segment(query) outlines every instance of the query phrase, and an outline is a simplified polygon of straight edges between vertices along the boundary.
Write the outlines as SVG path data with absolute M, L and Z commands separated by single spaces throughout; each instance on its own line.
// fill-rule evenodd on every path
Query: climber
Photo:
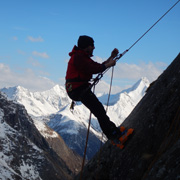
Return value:
M 103 106 L 96 96 L 91 90 L 89 81 L 92 79 L 92 75 L 95 74 L 102 72 L 107 68 L 112 67 L 110 66 L 115 66 L 116 62 L 114 59 L 118 54 L 120 52 L 116 48 L 112 51 L 111 55 L 106 61 L 101 64 L 94 61 L 90 58 L 93 56 L 93 50 L 95 49 L 94 42 L 93 38 L 83 35 L 85 36 L 80 36 L 77 43 L 77 47 L 76 44 L 71 52 L 69 53 L 70 57 L 68 64 L 66 75 L 66 90 L 69 97 L 74 101 L 81 101 L 95 116 L 97 118 L 101 128 L 106 137 L 111 140 L 119 138 L 121 135 L 120 131 L 115 125 L 109 118 L 106 114 L 106 112 Z

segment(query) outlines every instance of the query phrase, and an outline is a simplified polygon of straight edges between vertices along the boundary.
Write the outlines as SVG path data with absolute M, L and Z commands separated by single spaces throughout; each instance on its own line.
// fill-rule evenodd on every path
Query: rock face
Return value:
M 58 180 L 62 179 L 64 180 L 68 179 L 72 179 L 73 173 L 67 166 L 63 160 L 52 150 L 45 139 L 39 132 L 34 125 L 32 120 L 23 106 L 19 104 L 9 101 L 0 93 L 0 179 L 12 179 L 19 180 L 23 179 L 40 180 L 51 180 L 49 179 Z
M 159 78 L 149 87 L 146 94 L 127 118 L 122 125 L 128 128 L 134 128 L 134 133 L 131 139 L 127 143 L 123 150 L 111 145 L 109 141 L 102 147 L 101 152 L 97 153 L 95 157 L 88 163 L 84 169 L 82 180 L 88 179 L 89 180 L 95 179 L 112 180 L 150 180 L 154 179 L 171 180 L 180 179 L 180 53 Z

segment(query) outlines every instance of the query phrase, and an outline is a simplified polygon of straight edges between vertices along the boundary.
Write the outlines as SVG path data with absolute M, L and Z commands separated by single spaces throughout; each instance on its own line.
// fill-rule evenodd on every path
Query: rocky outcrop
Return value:
M 90 180 L 94 179 L 113 180 L 146 180 L 159 179 L 161 180 L 180 179 L 180 106 L 180 53 L 166 70 L 161 75 L 150 87 L 145 95 L 132 112 L 126 119 L 122 125 L 128 128 L 134 128 L 134 133 L 131 139 L 127 143 L 123 150 L 111 145 L 109 141 L 105 144 L 101 150 L 86 166 L 83 173 L 83 180 L 87 179 Z

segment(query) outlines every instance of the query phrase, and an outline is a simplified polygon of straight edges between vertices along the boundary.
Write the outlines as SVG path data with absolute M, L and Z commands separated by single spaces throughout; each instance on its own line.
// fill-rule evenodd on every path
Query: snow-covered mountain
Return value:
M 30 115 L 32 115 L 36 117 L 41 116 L 46 116 L 57 112 L 65 106 L 70 103 L 70 99 L 68 98 L 64 89 L 65 88 L 58 85 L 57 85 L 52 88 L 52 89 L 42 92 L 35 92 L 33 93 L 26 89 L 20 86 L 5 88 L 1 89 L 1 92 L 3 92 L 7 95 L 9 99 L 14 100 L 24 105 Z
M 64 87 L 57 85 L 51 89 L 47 91 L 41 92 L 37 92 L 33 93 L 22 87 L 4 88 L 0 90 L 6 94 L 7 94 L 8 98 L 15 100 L 20 103 L 24 105 L 28 112 L 33 118 L 36 123 L 40 121 L 45 123 L 61 135 L 66 143 L 69 147 L 77 152 L 81 155 L 83 155 L 86 136 L 90 112 L 85 106 L 78 102 L 75 107 L 75 109 L 72 113 L 69 108 L 70 108 L 71 101 L 68 97 L 65 91 Z M 111 95 L 107 113 L 112 121 L 118 126 L 119 126 L 130 113 L 139 101 L 144 95 L 146 90 L 149 85 L 147 78 L 142 78 L 132 87 L 121 92 L 113 95 Z M 92 115 L 90 134 L 89 141 L 89 146 L 87 152 L 87 157 L 90 159 L 99 148 L 101 139 L 101 130 L 98 123 L 97 119 Z M 103 103 L 106 109 L 107 94 L 103 95 L 99 96 L 99 100 Z
M 71 179 L 74 172 L 73 169 L 76 164 L 72 164 L 67 165 L 67 157 L 69 162 L 72 161 L 76 163 L 78 158 L 74 159 L 75 155 L 71 156 L 71 150 L 68 150 L 65 144 L 60 138 L 58 134 L 53 133 L 53 138 L 56 138 L 57 142 L 59 142 L 59 148 L 66 157 L 58 156 L 48 144 L 47 142 L 40 133 L 35 126 L 32 119 L 27 113 L 24 106 L 9 100 L 0 92 L 0 180 L 12 180 L 19 179 L 26 180 L 24 179 L 39 180 L 47 180 L 51 179 L 55 180 L 62 179 Z M 46 133 L 42 132 L 47 135 L 49 132 L 51 135 L 51 131 L 46 129 Z M 72 171 L 68 168 L 71 167 Z

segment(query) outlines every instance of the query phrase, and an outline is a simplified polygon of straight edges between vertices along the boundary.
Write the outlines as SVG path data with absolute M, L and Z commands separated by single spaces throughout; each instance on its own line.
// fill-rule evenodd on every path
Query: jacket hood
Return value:
M 89 57 L 92 57 L 88 55 L 88 53 L 83 50 L 75 45 L 72 50 L 69 54 L 69 56 L 72 56 L 73 54 L 80 53 L 85 55 Z
M 75 45 L 72 50 L 69 54 L 69 56 L 71 56 L 76 53 L 80 52 L 81 53 L 86 53 L 84 51 L 79 48 Z

